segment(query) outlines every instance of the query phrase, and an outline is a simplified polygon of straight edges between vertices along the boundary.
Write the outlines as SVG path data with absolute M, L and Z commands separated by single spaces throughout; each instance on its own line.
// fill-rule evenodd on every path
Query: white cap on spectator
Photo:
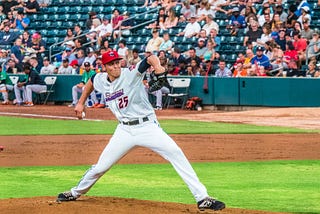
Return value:
M 304 6 L 300 8 L 302 9 L 306 12 L 310 12 L 308 11 L 310 10 L 308 6 Z
M 68 41 L 64 44 L 74 47 L 75 45 L 75 43 L 74 42 L 70 40 L 71 41 Z
M 232 10 L 232 12 L 239 12 L 240 11 L 238 7 L 234 7 Z

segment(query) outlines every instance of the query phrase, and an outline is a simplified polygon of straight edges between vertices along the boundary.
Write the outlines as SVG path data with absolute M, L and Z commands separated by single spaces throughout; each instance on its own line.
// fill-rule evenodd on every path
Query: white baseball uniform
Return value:
M 163 131 L 158 122 L 154 110 L 149 101 L 142 81 L 146 70 L 149 66 L 144 58 L 133 70 L 126 69 L 122 69 L 120 76 L 112 82 L 108 81 L 108 73 L 99 73 L 92 77 L 94 89 L 104 94 L 106 102 L 110 109 L 115 115 L 120 122 L 116 129 L 114 134 L 102 153 L 96 165 L 93 165 L 84 175 L 76 187 L 71 189 L 72 195 L 76 197 L 86 193 L 94 185 L 96 181 L 130 150 L 136 146 L 140 146 L 148 148 L 157 153 L 170 162 L 174 168 L 188 186 L 197 201 L 201 200 L 208 196 L 205 186 L 201 183 L 189 162 L 182 151 L 172 139 Z

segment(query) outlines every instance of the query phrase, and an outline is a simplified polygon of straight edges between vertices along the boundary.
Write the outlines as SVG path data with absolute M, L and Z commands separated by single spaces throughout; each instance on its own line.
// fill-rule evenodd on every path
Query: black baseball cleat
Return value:
M 61 193 L 58 195 L 57 201 L 73 201 L 77 199 L 77 197 L 73 196 L 71 192 L 72 191 L 69 191 Z
M 222 202 L 214 199 L 210 197 L 208 197 L 202 200 L 197 203 L 198 207 L 198 208 L 200 211 L 204 211 L 206 209 L 215 210 L 215 211 L 224 209 L 225 207 L 225 203 Z

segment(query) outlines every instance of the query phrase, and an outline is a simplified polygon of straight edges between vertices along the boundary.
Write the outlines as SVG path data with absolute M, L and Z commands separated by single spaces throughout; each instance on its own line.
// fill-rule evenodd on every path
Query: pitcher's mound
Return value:
M 2 214 L 40 213 L 53 214 L 62 213 L 66 213 L 70 214 L 77 213 L 94 214 L 98 213 L 119 214 L 189 214 L 206 214 L 213 213 L 217 214 L 221 213 L 236 214 L 266 214 L 271 212 L 246 210 L 231 208 L 227 208 L 221 211 L 206 211 L 202 212 L 197 209 L 196 204 L 192 205 L 176 203 L 159 202 L 142 200 L 107 197 L 80 197 L 77 201 L 57 203 L 54 197 L 37 197 L 31 198 L 9 199 L 0 200 L 0 209 Z

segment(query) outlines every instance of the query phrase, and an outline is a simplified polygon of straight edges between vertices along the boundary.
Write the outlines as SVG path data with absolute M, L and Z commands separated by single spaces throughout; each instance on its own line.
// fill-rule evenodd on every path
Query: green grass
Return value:
M 206 186 L 210 194 L 226 202 L 228 207 L 236 207 L 248 209 L 273 211 L 305 213 L 320 213 L 320 160 L 306 160 L 302 161 L 277 161 L 225 163 L 195 163 L 193 166 L 200 179 Z M 98 181 L 88 194 L 92 196 L 115 196 L 160 201 L 166 201 L 193 204 L 194 199 L 184 183 L 169 164 L 132 164 L 128 165 L 116 165 Z M 39 196 L 55 196 L 60 192 L 74 187 L 89 166 L 75 166 L 71 167 L 30 167 L 0 168 L 0 198 L 15 198 Z
M 68 120 L 60 120 L 38 119 L 27 118 L 7 117 L 0 117 L 0 124 L 5 124 L 6 129 L 0 129 L 0 135 L 67 135 L 72 134 L 76 135 L 87 134 L 112 134 L 114 131 L 118 123 L 117 121 L 90 121 Z M 159 122 L 163 129 L 170 134 L 224 134 L 222 133 L 230 134 L 234 133 L 241 134 L 252 134 L 257 133 L 261 134 L 278 133 L 296 133 L 319 132 L 320 130 L 306 130 L 294 128 L 283 127 L 261 126 L 241 124 L 207 122 L 203 122 L 184 120 L 164 120 Z

